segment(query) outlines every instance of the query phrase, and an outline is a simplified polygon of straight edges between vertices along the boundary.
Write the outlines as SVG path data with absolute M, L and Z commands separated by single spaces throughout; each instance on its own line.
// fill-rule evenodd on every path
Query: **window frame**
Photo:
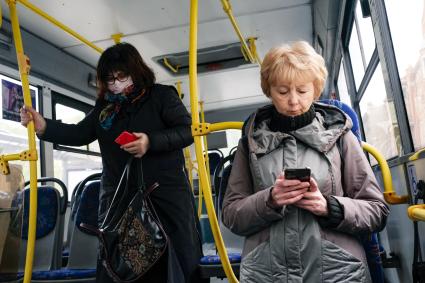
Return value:
M 401 146 L 402 148 L 399 156 L 391 159 L 391 163 L 399 163 L 398 160 L 404 160 L 406 155 L 410 155 L 414 150 L 413 141 L 408 121 L 407 111 L 405 106 L 400 78 L 397 66 L 384 0 L 369 0 L 370 15 L 376 44 L 371 58 L 367 65 L 365 73 L 358 89 L 356 89 L 352 67 L 350 54 L 348 48 L 355 21 L 356 7 L 362 4 L 357 0 L 346 2 L 341 11 L 340 27 L 337 34 L 340 38 L 340 42 L 337 46 L 336 55 L 337 60 L 334 61 L 334 75 L 333 80 L 335 89 L 338 89 L 337 83 L 340 65 L 344 59 L 344 70 L 346 77 L 347 86 L 353 108 L 358 115 L 362 136 L 365 136 L 363 124 L 359 104 L 368 85 L 375 71 L 382 71 L 377 69 L 379 62 L 382 68 L 385 88 L 387 93 L 393 100 L 398 127 L 400 132 Z
M 52 90 L 52 95 L 51 93 L 52 101 L 52 119 L 56 121 L 56 104 L 60 104 L 69 107 L 83 112 L 87 115 L 93 108 L 93 106 L 89 104 L 83 102 L 67 96 Z M 101 153 L 89 150 L 85 150 L 76 148 L 69 146 L 61 145 L 57 143 L 53 143 L 53 149 L 57 150 L 89 155 L 97 156 L 101 157 Z M 88 144 L 87 147 L 88 149 Z

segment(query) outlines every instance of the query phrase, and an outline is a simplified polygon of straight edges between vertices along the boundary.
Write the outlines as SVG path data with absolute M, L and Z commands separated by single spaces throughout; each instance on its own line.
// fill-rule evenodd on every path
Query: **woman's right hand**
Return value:
M 41 135 L 45 132 L 46 126 L 46 120 L 35 110 L 31 107 L 27 107 L 24 105 L 20 110 L 20 112 L 21 124 L 26 127 L 30 121 L 34 122 L 35 131 L 37 135 Z
M 281 173 L 276 180 L 271 192 L 269 201 L 268 201 L 271 206 L 277 208 L 287 205 L 293 204 L 297 202 L 303 198 L 305 192 L 309 191 L 310 183 L 308 182 L 302 182 L 299 180 L 286 180 L 284 174 L 285 173 Z

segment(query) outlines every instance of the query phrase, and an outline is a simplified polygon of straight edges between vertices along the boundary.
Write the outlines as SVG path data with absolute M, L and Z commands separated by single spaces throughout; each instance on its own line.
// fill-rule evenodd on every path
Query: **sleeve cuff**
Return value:
M 271 207 L 268 202 L 270 197 L 271 189 L 271 187 L 257 193 L 261 195 L 259 195 L 256 201 L 256 205 L 257 213 L 258 213 L 260 217 L 267 221 L 272 221 L 277 220 L 283 218 L 282 212 L 283 208 L 282 207 L 276 208 Z
M 326 217 L 319 217 L 318 221 L 321 226 L 325 228 L 334 228 L 338 227 L 341 222 L 343 221 L 344 217 L 344 212 L 343 208 L 340 204 L 337 199 L 331 196 L 325 196 L 326 202 L 327 200 L 328 212 L 328 216 Z

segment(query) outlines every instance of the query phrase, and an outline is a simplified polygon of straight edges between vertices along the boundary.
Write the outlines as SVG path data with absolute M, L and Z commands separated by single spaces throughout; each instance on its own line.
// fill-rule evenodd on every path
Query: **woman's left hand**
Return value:
M 303 198 L 292 205 L 294 205 L 298 207 L 309 211 L 314 214 L 318 216 L 326 216 L 328 215 L 328 211 L 327 202 L 326 200 L 321 193 L 319 189 L 316 181 L 312 178 L 310 178 L 310 191 L 305 192 Z
M 134 141 L 121 146 L 120 148 L 132 154 L 137 158 L 139 158 L 143 156 L 148 150 L 150 145 L 149 142 L 149 137 L 144 133 L 140 133 L 135 132 L 131 133 L 134 134 L 138 139 Z

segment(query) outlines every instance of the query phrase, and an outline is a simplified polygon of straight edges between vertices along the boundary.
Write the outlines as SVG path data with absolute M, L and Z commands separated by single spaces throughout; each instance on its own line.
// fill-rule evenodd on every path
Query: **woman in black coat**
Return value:
M 44 118 L 32 108 L 21 109 L 21 122 L 25 127 L 31 119 L 34 123 L 36 132 L 40 139 L 65 145 L 79 146 L 88 144 L 98 139 L 100 147 L 103 166 L 99 213 L 99 223 L 101 223 L 110 204 L 120 177 L 127 161 L 132 154 L 137 158 L 143 157 L 143 170 L 147 187 L 157 181 L 161 186 L 151 194 L 151 199 L 160 220 L 170 240 L 172 249 L 152 268 L 146 274 L 141 282 L 168 282 L 172 276 L 177 282 L 199 282 L 197 267 L 202 254 L 200 235 L 197 228 L 199 224 L 194 208 L 194 200 L 184 168 L 184 157 L 181 149 L 193 143 L 191 132 L 191 117 L 182 103 L 174 87 L 156 84 L 154 73 L 145 63 L 137 50 L 130 44 L 120 43 L 105 50 L 100 57 L 97 68 L 97 75 L 99 94 L 94 107 L 79 124 L 67 124 Z M 137 140 L 121 146 L 113 141 L 124 131 L 128 131 L 136 136 Z M 112 282 L 102 265 L 98 263 L 97 282 Z

